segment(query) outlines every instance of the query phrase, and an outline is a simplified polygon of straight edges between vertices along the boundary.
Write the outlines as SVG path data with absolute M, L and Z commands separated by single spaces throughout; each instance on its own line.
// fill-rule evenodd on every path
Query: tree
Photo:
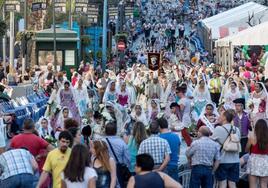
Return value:
M 6 23 L 4 21 L 0 21 L 0 36 L 1 38 L 4 34 L 5 35 L 7 27 Z
M 78 19 L 78 23 L 80 26 L 80 34 L 81 42 L 80 51 L 81 49 L 80 53 L 82 60 L 85 60 L 85 47 L 89 45 L 90 43 L 90 39 L 88 35 L 85 35 L 85 31 L 86 27 L 89 27 L 90 25 L 90 23 L 87 16 L 83 15 Z

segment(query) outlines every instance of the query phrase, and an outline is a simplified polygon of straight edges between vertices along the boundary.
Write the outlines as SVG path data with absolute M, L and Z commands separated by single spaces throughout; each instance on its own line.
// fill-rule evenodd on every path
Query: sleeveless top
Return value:
M 95 158 L 93 162 L 93 167 L 96 172 L 98 177 L 96 181 L 96 187 L 99 188 L 106 188 L 110 187 L 111 180 L 111 176 L 109 171 L 105 169 L 102 166 L 97 168 L 95 167 L 94 166 L 96 158 Z
M 149 172 L 149 173 L 142 175 L 137 175 L 133 178 L 135 178 L 135 184 L 134 188 L 146 188 L 150 187 L 161 188 L 165 188 L 164 182 L 161 176 L 156 172 Z
M 251 153 L 253 154 L 268 155 L 268 147 L 264 150 L 260 150 L 258 146 L 258 144 L 256 144 L 252 146 L 251 149 Z

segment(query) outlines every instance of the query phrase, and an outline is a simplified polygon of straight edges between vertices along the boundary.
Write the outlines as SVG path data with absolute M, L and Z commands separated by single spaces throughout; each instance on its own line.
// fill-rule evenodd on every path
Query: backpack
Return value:
M 236 130 L 233 129 L 233 126 L 231 126 L 230 133 L 223 125 L 222 127 L 227 131 L 228 135 L 226 139 L 223 144 L 221 149 L 227 152 L 241 152 L 241 148 L 240 139 L 236 133 Z

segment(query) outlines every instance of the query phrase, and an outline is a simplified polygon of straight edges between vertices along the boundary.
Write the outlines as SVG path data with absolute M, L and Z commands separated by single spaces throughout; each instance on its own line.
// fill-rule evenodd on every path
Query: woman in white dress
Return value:
M 103 103 L 105 103 L 109 101 L 114 102 L 118 101 L 117 100 L 116 89 L 116 82 L 113 80 L 109 82 L 105 91 L 103 99 Z
M 55 138 L 57 139 L 61 131 L 63 131 L 65 129 L 64 126 L 64 122 L 66 119 L 73 118 L 73 116 L 71 112 L 68 107 L 67 108 L 66 106 L 62 108 L 60 112 L 56 122 L 55 133 Z
M 121 82 L 119 87 L 117 91 L 117 102 L 122 106 L 126 108 L 130 107 L 131 101 L 130 103 L 131 98 L 126 86 L 126 82 Z
M 148 116 L 147 116 L 149 120 L 149 122 L 151 122 L 157 119 L 157 115 L 159 114 L 161 110 L 160 108 L 160 104 L 158 99 L 151 99 L 150 101 L 149 99 L 148 106 Z
M 195 88 L 193 93 L 194 107 L 194 111 L 196 115 L 196 117 L 199 117 L 204 107 L 210 102 L 211 102 L 211 99 L 209 90 L 204 80 L 200 80 Z
M 257 121 L 258 119 L 267 117 L 267 113 L 268 109 L 267 107 L 268 99 L 267 91 L 263 83 L 259 82 L 258 81 L 255 85 L 255 90 L 251 95 L 251 99 L 249 107 L 251 110 L 250 116 L 252 122 L 254 126 Z
M 250 96 L 247 85 L 244 81 L 240 80 L 238 84 L 239 90 L 242 96 L 243 99 L 244 97 L 245 101 L 249 101 L 247 100 L 251 97 Z
M 80 116 L 80 117 L 84 117 L 89 105 L 89 98 L 86 86 L 83 83 L 83 82 L 82 78 L 79 78 L 78 82 L 76 82 L 75 88 L 74 90 L 75 100 L 78 107 L 79 112 Z
M 134 121 L 138 122 L 142 122 L 145 126 L 148 126 L 148 120 L 144 111 L 142 107 L 142 105 L 138 104 L 136 104 L 131 113 L 131 117 Z
M 233 102 L 235 99 L 243 97 L 242 96 L 240 92 L 236 82 L 232 81 L 234 82 L 231 82 L 230 87 L 230 89 L 228 89 L 224 96 L 224 103 L 232 109 L 235 109 L 235 104 Z

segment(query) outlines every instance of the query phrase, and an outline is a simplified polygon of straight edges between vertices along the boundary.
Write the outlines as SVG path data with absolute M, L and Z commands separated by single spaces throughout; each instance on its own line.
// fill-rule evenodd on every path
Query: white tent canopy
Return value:
M 220 39 L 215 42 L 215 46 L 217 47 L 221 47 L 225 46 L 226 47 L 230 46 L 230 44 L 234 46 L 251 45 L 267 45 L 268 43 L 268 33 L 267 35 L 268 27 L 268 22 L 264 22 L 264 23 L 258 25 L 247 29 L 240 32 L 234 35 L 226 37 L 222 39 Z
M 247 29 L 238 33 L 237 34 L 220 39 L 215 42 L 215 46 L 217 51 L 216 53 L 217 57 L 217 62 L 222 65 L 223 65 L 224 70 L 230 70 L 233 63 L 233 52 L 234 46 L 253 45 L 257 45 L 261 46 L 264 45 L 268 45 L 268 33 L 267 35 L 268 27 L 268 22 L 264 22 L 264 23 L 258 25 Z
M 265 6 L 258 4 L 254 2 L 249 2 L 247 3 L 229 10 L 218 14 L 214 16 L 201 20 L 201 24 L 211 31 L 211 38 L 214 39 L 219 39 L 221 35 L 220 31 L 222 27 L 231 28 L 232 30 L 236 30 L 233 28 L 239 28 L 234 32 L 230 31 L 230 35 L 236 33 L 245 28 L 249 27 L 248 23 L 247 23 L 249 15 L 255 14 L 254 15 L 251 22 L 258 25 L 259 19 L 268 21 L 268 8 Z

